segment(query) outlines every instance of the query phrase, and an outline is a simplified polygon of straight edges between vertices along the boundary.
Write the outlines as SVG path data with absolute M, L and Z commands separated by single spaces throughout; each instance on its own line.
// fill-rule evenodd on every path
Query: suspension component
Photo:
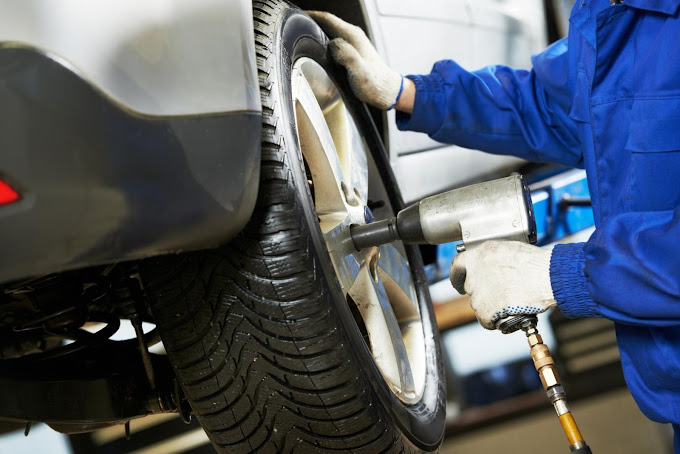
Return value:
M 151 390 L 156 391 L 156 382 L 153 364 L 149 351 L 149 347 L 144 335 L 142 323 L 142 316 L 145 311 L 141 285 L 141 280 L 138 274 L 134 274 L 128 281 L 129 290 L 134 302 L 134 311 L 130 316 L 131 323 L 135 331 L 138 343 L 138 347 L 149 385 Z

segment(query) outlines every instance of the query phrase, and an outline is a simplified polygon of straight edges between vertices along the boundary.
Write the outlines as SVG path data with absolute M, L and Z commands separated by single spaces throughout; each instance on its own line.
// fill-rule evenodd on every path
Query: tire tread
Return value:
M 389 420 L 347 345 L 348 341 L 339 328 L 339 321 L 327 300 L 330 296 L 320 281 L 320 266 L 308 240 L 309 235 L 300 219 L 301 210 L 291 172 L 291 154 L 287 153 L 281 130 L 272 72 L 275 65 L 274 36 L 279 18 L 291 6 L 281 0 L 253 0 L 253 14 L 258 74 L 263 111 L 260 189 L 253 218 L 236 239 L 218 249 L 150 260 L 144 272 L 145 282 L 155 317 L 178 378 L 196 415 L 218 452 L 349 452 L 358 454 L 384 452 L 411 452 L 411 446 Z

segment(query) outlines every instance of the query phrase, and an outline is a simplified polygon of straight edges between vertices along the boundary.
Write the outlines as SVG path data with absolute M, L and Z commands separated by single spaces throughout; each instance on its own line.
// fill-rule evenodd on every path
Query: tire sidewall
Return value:
M 314 204 L 308 185 L 302 156 L 296 132 L 294 107 L 292 101 L 291 75 L 294 61 L 302 57 L 308 57 L 320 64 L 338 86 L 343 94 L 343 99 L 357 121 L 357 125 L 364 136 L 371 136 L 367 142 L 374 160 L 390 194 L 392 206 L 398 211 L 403 205 L 379 138 L 366 107 L 351 96 L 344 69 L 339 67 L 328 57 L 326 36 L 316 24 L 299 9 L 292 7 L 282 12 L 274 41 L 274 47 L 279 57 L 274 82 L 282 123 L 281 130 L 294 183 L 298 193 L 297 199 L 303 231 L 307 236 L 316 261 L 320 266 L 324 277 L 336 275 L 317 220 Z M 352 354 L 362 369 L 383 406 L 411 443 L 424 450 L 433 450 L 439 446 L 443 438 L 445 415 L 445 385 L 438 334 L 419 252 L 416 246 L 405 246 L 418 299 L 424 332 L 427 368 L 425 386 L 421 400 L 414 405 L 406 406 L 392 393 L 372 358 L 352 315 L 337 279 L 321 279 L 329 303 L 353 350 Z

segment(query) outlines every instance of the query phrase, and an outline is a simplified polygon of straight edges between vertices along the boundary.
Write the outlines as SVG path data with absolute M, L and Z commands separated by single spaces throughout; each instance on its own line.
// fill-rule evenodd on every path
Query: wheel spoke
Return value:
M 371 272 L 371 261 L 369 257 L 362 265 L 358 275 L 348 294 L 357 306 L 361 315 L 367 330 L 374 359 L 386 380 L 397 394 L 402 394 L 407 400 L 415 397 L 415 388 L 413 375 L 408 355 L 397 319 L 379 275 Z
M 347 208 L 345 204 L 346 195 L 348 188 L 345 182 L 341 164 L 329 129 L 320 106 L 308 81 L 300 71 L 293 84 L 297 84 L 294 88 L 297 97 L 295 105 L 299 140 L 302 152 L 311 172 L 314 186 L 316 210 L 321 222 L 322 231 L 326 233 L 341 223 L 347 216 Z
M 347 294 L 354 283 L 360 271 L 361 265 L 357 258 L 353 253 L 354 247 L 345 222 L 339 225 L 324 235 L 328 249 L 329 254 L 333 263 L 336 274 L 339 280 L 344 294 Z
M 380 245 L 380 257 L 378 265 L 382 273 L 383 281 L 389 291 L 390 301 L 396 300 L 400 302 L 399 309 L 395 308 L 398 313 L 397 318 L 400 322 L 413 316 L 418 317 L 419 313 L 417 303 L 417 299 L 411 275 L 411 270 L 401 245 L 391 244 Z
M 352 138 L 350 151 L 351 149 L 350 171 L 349 176 L 352 186 L 357 189 L 358 196 L 364 205 L 368 202 L 368 170 L 366 153 L 368 152 L 367 147 L 355 123 L 348 112 L 346 112 L 349 119 L 350 133 Z
M 418 308 L 414 305 L 412 301 L 408 296 L 401 288 L 382 268 L 378 268 L 379 275 L 385 289 L 386 294 L 392 306 L 397 321 L 400 324 L 419 319 Z
M 410 267 L 404 256 L 403 246 L 399 244 L 388 244 L 380 247 L 380 259 L 378 263 L 378 273 L 399 325 L 411 368 L 416 389 L 422 389 L 426 376 L 426 364 L 424 354 L 424 335 L 414 287 L 412 283 Z
M 426 376 L 426 366 L 425 359 L 423 355 L 424 349 L 424 335 L 418 308 L 414 302 L 418 300 L 410 299 L 397 283 L 380 267 L 378 272 L 385 289 L 386 294 L 393 308 L 394 314 L 399 326 L 413 376 L 415 389 L 422 389 Z
M 366 153 L 366 147 L 359 131 L 351 115 L 344 104 L 339 100 L 324 109 L 324 114 L 328 123 L 331 127 L 331 133 L 335 144 L 345 177 L 351 187 L 349 188 L 358 198 L 363 206 L 367 203 L 368 183 L 368 173 Z

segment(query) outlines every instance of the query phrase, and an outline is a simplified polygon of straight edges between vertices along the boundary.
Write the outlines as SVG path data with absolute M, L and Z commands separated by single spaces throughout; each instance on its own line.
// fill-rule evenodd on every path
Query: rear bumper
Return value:
M 21 201 L 0 207 L 0 282 L 65 270 L 214 246 L 231 238 L 241 230 L 251 215 L 257 193 L 259 174 L 261 113 L 257 112 L 236 112 L 219 114 L 166 117 L 143 116 L 120 105 L 95 88 L 68 65 L 33 48 L 0 46 L 0 175 L 22 194 Z

